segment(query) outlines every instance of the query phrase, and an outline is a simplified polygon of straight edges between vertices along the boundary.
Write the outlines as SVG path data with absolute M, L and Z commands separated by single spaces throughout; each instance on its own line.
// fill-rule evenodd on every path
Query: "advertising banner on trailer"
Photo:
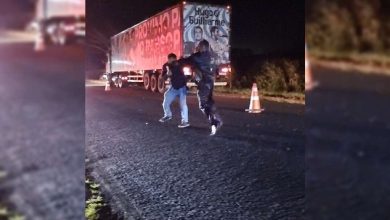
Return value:
M 229 51 L 230 49 L 230 10 L 226 7 L 207 5 L 201 5 L 188 3 L 184 5 L 183 14 L 183 21 L 184 29 L 183 33 L 184 45 L 184 56 L 188 56 L 195 51 L 195 49 L 199 42 L 204 39 L 210 43 L 213 63 L 217 65 L 222 64 L 230 63 Z
M 212 62 L 217 65 L 230 63 L 230 11 L 228 7 L 190 3 L 185 4 L 180 4 L 164 11 L 112 37 L 111 42 L 112 55 L 111 59 L 113 72 L 148 70 L 152 70 L 161 69 L 162 65 L 166 62 L 166 58 L 169 53 L 174 53 L 179 57 L 183 56 L 186 57 L 192 54 L 201 40 L 206 39 L 210 44 L 212 55 Z
M 122 32 L 117 35 L 112 37 L 111 41 L 112 51 L 112 71 L 127 71 L 146 70 L 159 69 L 166 62 L 166 58 L 169 53 L 181 54 L 182 45 L 181 26 L 181 15 L 180 6 L 176 6 L 156 15 L 137 25 Z

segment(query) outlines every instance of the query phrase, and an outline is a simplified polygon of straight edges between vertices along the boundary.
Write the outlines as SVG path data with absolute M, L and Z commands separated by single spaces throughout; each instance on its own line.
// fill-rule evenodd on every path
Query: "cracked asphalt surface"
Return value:
M 304 187 L 305 183 L 304 158 L 304 105 L 269 102 L 261 102 L 267 111 L 260 114 L 249 114 L 244 111 L 248 106 L 250 100 L 224 97 L 217 97 L 216 102 L 224 121 L 224 126 L 215 137 L 208 137 L 209 129 L 206 120 L 199 110 L 195 95 L 188 97 L 189 111 L 191 127 L 184 129 L 176 128 L 180 120 L 177 100 L 173 106 L 174 119 L 166 124 L 161 124 L 157 121 L 162 115 L 162 95 L 145 91 L 138 87 L 133 87 L 105 92 L 103 87 L 86 87 L 86 153 L 89 161 L 87 167 L 95 179 L 103 185 L 104 193 L 114 210 L 123 214 L 125 219 L 257 219 L 302 219 L 304 211 Z
M 40 220 L 40 219 L 65 220 L 84 219 L 84 143 L 85 139 L 84 114 L 84 52 L 82 46 L 56 47 L 49 47 L 41 53 L 34 53 L 32 43 L 18 44 L 0 44 L 0 74 L 1 78 L 0 87 L 0 134 L 0 170 L 4 170 L 8 174 L 0 183 L 0 201 L 8 204 L 27 219 Z
M 306 93 L 306 112 L 305 116 L 307 121 L 306 164 L 306 179 L 307 219 L 329 220 L 338 219 L 388 219 L 390 215 L 388 207 L 390 203 L 390 175 L 390 114 L 390 77 L 385 75 L 364 74 L 348 71 L 340 71 L 333 69 L 313 66 L 314 77 L 321 83 L 319 87 L 310 92 Z

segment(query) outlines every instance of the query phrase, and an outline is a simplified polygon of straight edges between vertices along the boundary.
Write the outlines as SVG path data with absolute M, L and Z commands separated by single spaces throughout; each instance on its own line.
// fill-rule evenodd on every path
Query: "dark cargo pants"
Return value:
M 209 82 L 206 82 L 202 81 L 204 82 L 199 82 L 197 86 L 198 87 L 198 91 L 197 95 L 199 103 L 199 107 L 200 109 L 207 118 L 209 121 L 211 125 L 217 125 L 221 122 L 222 122 L 220 117 L 217 111 L 213 97 L 213 89 L 214 85 L 213 81 Z

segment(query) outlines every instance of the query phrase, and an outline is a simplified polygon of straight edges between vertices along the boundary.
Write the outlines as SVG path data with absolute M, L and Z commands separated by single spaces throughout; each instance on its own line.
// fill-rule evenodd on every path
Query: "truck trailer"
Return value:
M 106 71 L 110 82 L 118 87 L 124 87 L 132 83 L 138 83 L 143 85 L 146 90 L 163 93 L 165 90 L 167 82 L 162 75 L 162 66 L 167 60 L 168 53 L 175 53 L 178 58 L 187 57 L 193 53 L 201 40 L 206 39 L 210 44 L 212 56 L 212 62 L 216 72 L 215 83 L 216 86 L 225 86 L 229 83 L 229 79 L 231 70 L 230 65 L 230 17 L 231 11 L 230 6 L 225 6 L 205 4 L 182 2 L 159 13 L 115 35 L 111 37 L 111 46 L 106 67 Z M 191 78 L 192 71 L 190 67 L 184 67 L 183 71 L 188 78 Z M 196 85 L 189 80 L 187 84 L 190 87 Z
M 36 0 L 36 10 L 34 23 L 39 34 L 43 36 L 45 41 L 58 45 L 64 45 L 78 38 L 85 38 L 85 0 Z

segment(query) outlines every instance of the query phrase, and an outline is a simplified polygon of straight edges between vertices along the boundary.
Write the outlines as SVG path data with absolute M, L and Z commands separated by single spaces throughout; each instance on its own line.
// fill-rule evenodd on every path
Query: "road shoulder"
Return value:
M 324 67 L 329 68 L 335 69 L 346 72 L 350 72 L 351 71 L 360 73 L 364 74 L 385 75 L 390 76 L 390 69 L 382 67 L 376 67 L 371 65 L 361 64 L 357 64 L 344 61 L 332 61 L 317 59 L 311 59 L 312 66 Z
M 294 97 L 288 97 L 281 95 L 269 93 L 263 94 L 262 95 L 260 91 L 260 97 L 261 99 L 271 101 L 284 103 L 297 104 L 303 105 L 305 104 L 305 100 L 304 95 L 300 98 Z M 218 91 L 214 91 L 214 95 L 216 96 L 225 97 L 237 98 L 242 99 L 250 99 L 250 90 L 248 94 L 229 93 L 216 90 Z M 98 80 L 86 79 L 85 84 L 86 87 L 104 87 L 106 82 L 105 80 Z M 196 89 L 191 89 L 188 94 L 196 95 Z

